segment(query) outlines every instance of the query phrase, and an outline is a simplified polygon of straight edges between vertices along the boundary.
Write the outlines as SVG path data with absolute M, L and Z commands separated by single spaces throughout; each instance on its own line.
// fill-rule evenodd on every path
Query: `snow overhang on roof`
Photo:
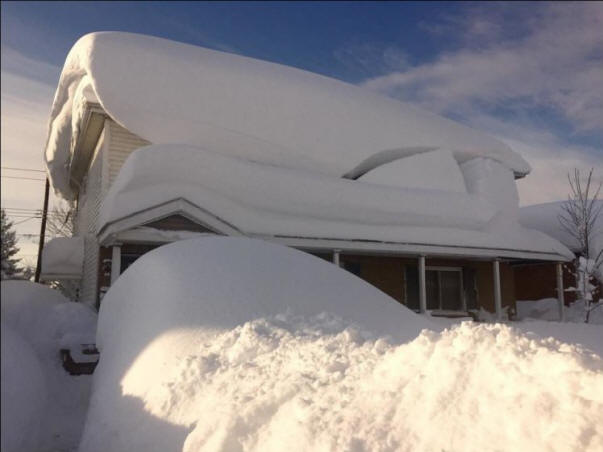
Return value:
M 516 222 L 510 223 L 503 214 L 504 225 L 499 223 L 500 213 L 498 208 L 486 199 L 473 194 L 432 189 L 395 187 L 335 177 L 315 172 L 276 167 L 213 153 L 197 147 L 177 145 L 152 145 L 135 150 L 126 161 L 103 201 L 98 228 L 100 241 L 105 241 L 125 230 L 152 220 L 152 215 L 164 216 L 180 212 L 224 234 L 253 236 L 280 241 L 294 246 L 409 253 L 428 252 L 432 255 L 499 257 L 551 260 L 569 260 L 574 255 L 559 242 L 539 232 L 523 228 Z
M 42 266 L 40 278 L 47 281 L 58 280 L 76 280 L 81 278 L 83 265 L 84 251 L 84 242 L 82 237 L 59 237 L 51 240 L 44 245 L 42 257 Z
M 335 176 L 356 175 L 394 159 L 434 149 L 449 149 L 460 163 L 478 156 L 491 158 L 502 163 L 521 178 L 531 170 L 524 159 L 505 144 L 473 129 L 363 88 L 295 68 L 143 35 L 115 32 L 103 32 L 85 35 L 72 48 L 65 63 L 52 107 L 45 156 L 53 186 L 58 193 L 66 197 L 71 196 L 68 178 L 72 147 L 85 102 L 98 102 L 107 114 L 123 127 L 154 144 L 180 143 L 204 147 L 216 152 L 277 166 L 316 171 Z

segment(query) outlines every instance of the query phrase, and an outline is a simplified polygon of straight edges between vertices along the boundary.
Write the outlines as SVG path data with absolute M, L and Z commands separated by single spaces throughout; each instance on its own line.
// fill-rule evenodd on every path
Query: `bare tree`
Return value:
M 54 208 L 48 215 L 46 228 L 48 233 L 48 238 L 63 237 L 71 237 L 74 233 L 74 221 L 75 207 L 73 202 L 67 202 Z
M 47 233 L 47 238 L 50 239 L 58 237 L 72 237 L 75 231 L 75 206 L 73 202 L 66 202 L 56 207 L 48 214 L 46 227 Z M 77 298 L 78 284 L 73 281 L 51 281 L 48 285 L 62 292 L 68 298 L 74 300 Z
M 586 323 L 590 318 L 590 313 L 603 304 L 595 302 L 594 297 L 596 286 L 592 284 L 603 262 L 603 249 L 599 250 L 597 254 L 593 256 L 592 242 L 599 217 L 603 208 L 603 203 L 597 203 L 603 184 L 592 184 L 593 168 L 589 171 L 585 184 L 582 183 L 579 170 L 575 169 L 573 175 L 567 174 L 571 192 L 566 202 L 562 206 L 562 212 L 559 216 L 559 220 L 563 229 L 577 241 L 579 247 L 575 267 L 577 301 L 583 302 L 586 310 Z

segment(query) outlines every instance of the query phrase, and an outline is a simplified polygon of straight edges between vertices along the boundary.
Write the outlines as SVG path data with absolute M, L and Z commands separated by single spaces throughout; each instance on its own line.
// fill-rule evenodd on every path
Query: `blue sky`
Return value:
M 477 3 L 423 2 L 390 3 L 332 2 L 289 3 L 109 2 L 2 2 L 2 166 L 42 167 L 41 151 L 51 102 L 65 56 L 77 38 L 91 31 L 114 30 L 144 33 L 302 68 L 363 86 L 479 128 L 506 141 L 532 164 L 533 174 L 518 183 L 522 205 L 564 198 L 567 191 L 565 173 L 573 168 L 597 168 L 601 180 L 603 166 L 603 3 Z M 2 204 L 39 205 L 39 190 L 2 179 Z

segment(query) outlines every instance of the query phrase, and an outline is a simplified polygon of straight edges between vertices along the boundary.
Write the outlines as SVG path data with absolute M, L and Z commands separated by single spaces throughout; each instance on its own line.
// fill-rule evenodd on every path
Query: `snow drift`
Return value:
M 418 316 L 354 276 L 329 263 L 299 251 L 256 240 L 214 237 L 177 242 L 148 253 L 128 268 L 102 300 L 98 337 L 102 357 L 95 375 L 94 392 L 80 451 L 91 452 L 110 450 L 211 452 L 242 451 L 487 451 L 502 450 L 597 451 L 603 447 L 603 430 L 597 417 L 603 408 L 603 363 L 599 357 L 575 346 L 529 337 L 504 325 L 465 324 L 441 333 L 420 329 L 432 326 L 428 319 Z
M 59 450 L 71 450 L 78 444 L 85 417 L 91 377 L 70 377 L 62 367 L 59 354 L 60 349 L 84 343 L 94 343 L 96 326 L 96 313 L 83 305 L 69 301 L 57 291 L 28 281 L 2 281 L 0 302 L 2 321 L 2 451 L 20 451 L 53 452 Z M 5 440 L 14 446 L 5 448 Z M 5 344 L 5 333 L 8 337 Z
M 2 321 L 1 328 L 1 430 L 1 452 L 17 452 L 38 450 L 40 443 L 40 428 L 43 422 L 47 399 L 47 392 L 44 375 L 40 361 L 33 350 L 31 345 Z
M 71 144 L 76 142 L 85 102 L 99 103 L 110 117 L 130 131 L 154 144 L 178 143 L 211 148 L 220 153 L 278 166 L 316 171 L 339 177 L 351 171 L 376 155 L 403 157 L 427 150 L 450 149 L 459 163 L 478 156 L 485 156 L 501 162 L 520 177 L 531 170 L 525 160 L 500 141 L 455 122 L 360 87 L 294 68 L 149 36 L 116 32 L 91 33 L 79 39 L 67 56 L 52 107 L 45 155 L 53 187 L 64 196 L 70 196 L 67 168 L 71 158 Z

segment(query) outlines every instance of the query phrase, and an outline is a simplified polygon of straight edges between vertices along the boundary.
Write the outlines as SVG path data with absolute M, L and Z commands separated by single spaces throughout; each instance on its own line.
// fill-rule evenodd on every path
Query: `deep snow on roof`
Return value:
M 85 35 L 74 46 L 68 56 L 60 79 L 51 113 L 45 156 L 53 186 L 62 196 L 70 196 L 68 177 L 71 143 L 76 135 L 84 101 L 97 101 L 114 120 L 132 132 L 155 144 L 175 143 L 202 146 L 217 152 L 277 166 L 310 170 L 340 176 L 381 161 L 436 149 L 450 149 L 459 163 L 476 156 L 486 156 L 501 162 L 519 176 L 529 173 L 529 165 L 505 144 L 471 128 L 362 88 L 309 72 L 281 65 L 148 36 L 117 32 L 104 32 Z
M 100 216 L 99 230 L 139 212 L 183 198 L 246 235 L 254 236 L 382 242 L 451 247 L 451 253 L 464 254 L 475 252 L 461 247 L 490 249 L 502 257 L 510 252 L 543 253 L 569 258 L 573 255 L 562 244 L 540 232 L 523 228 L 487 199 L 473 194 L 429 189 L 395 187 L 338 178 L 314 172 L 275 167 L 210 152 L 200 148 L 180 145 L 152 145 L 135 150 L 126 161 L 103 201 Z

